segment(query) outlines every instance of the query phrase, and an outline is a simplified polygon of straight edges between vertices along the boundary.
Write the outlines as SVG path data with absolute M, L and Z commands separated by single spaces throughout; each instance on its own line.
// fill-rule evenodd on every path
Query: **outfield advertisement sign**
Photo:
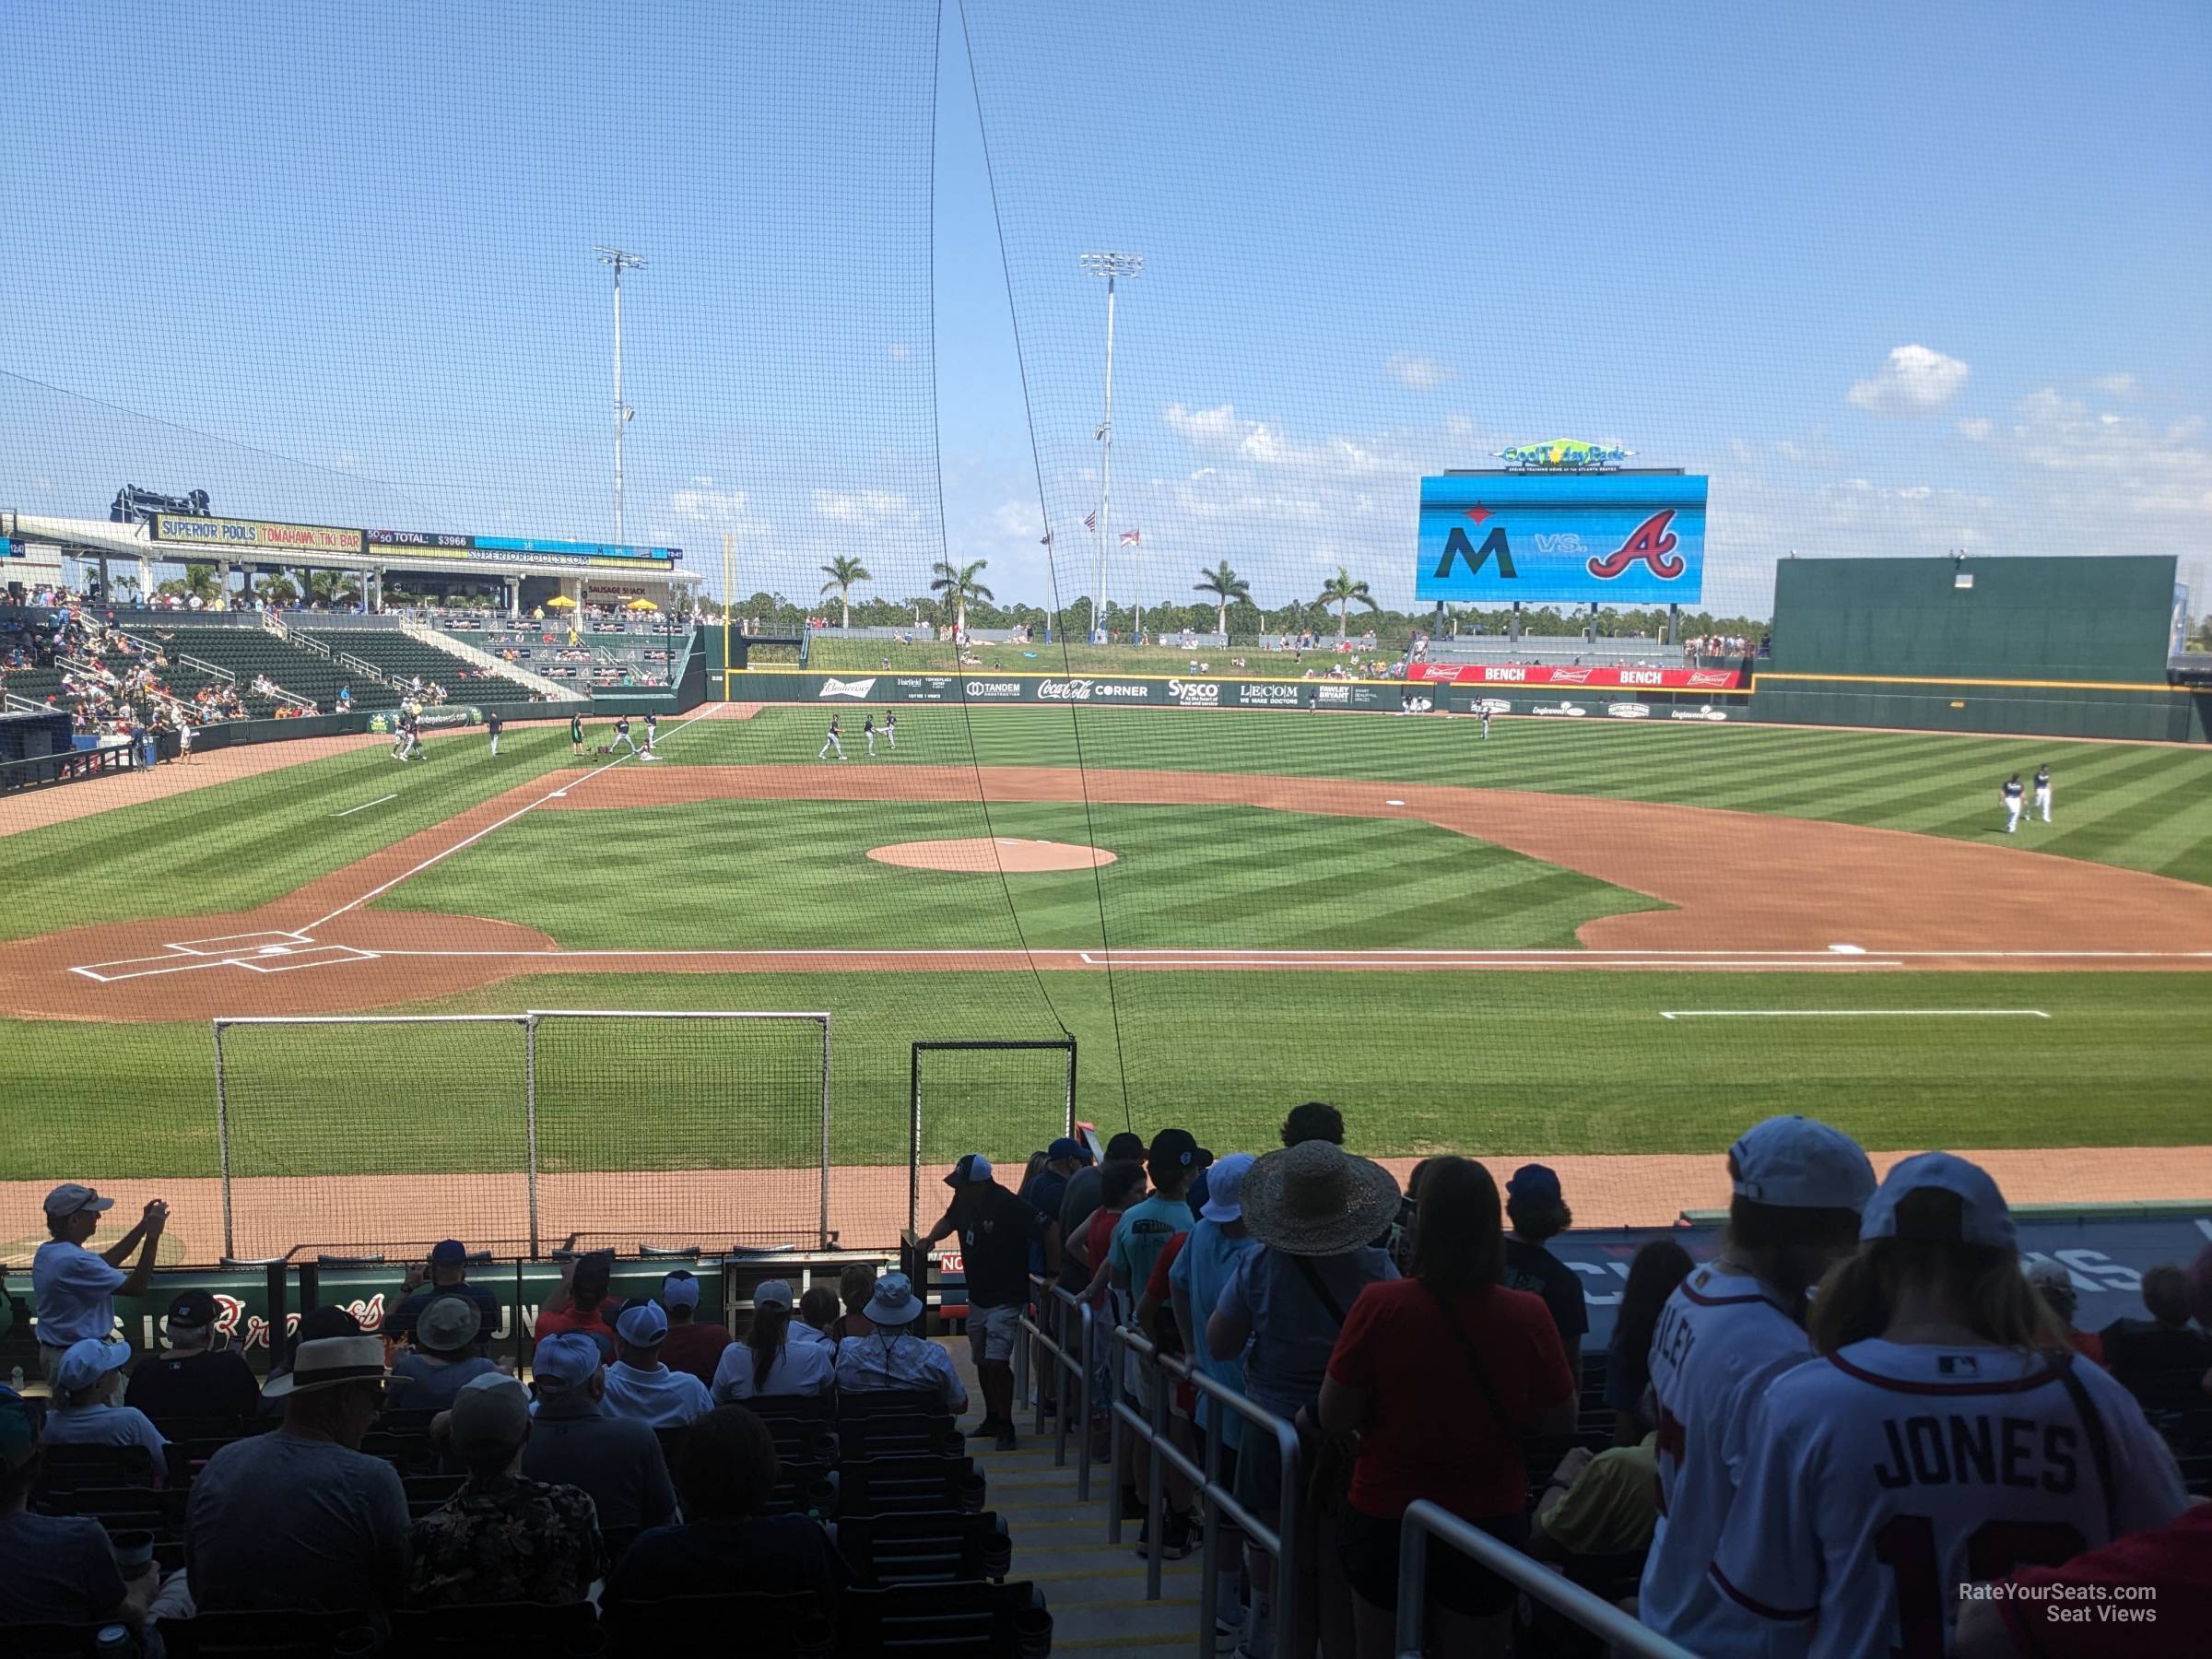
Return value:
M 1444 475 L 1421 479 L 1415 596 L 1420 603 L 1554 603 L 1626 605 L 1695 605 L 1701 593 L 1707 480 L 1703 476 L 1636 472 L 1547 473 L 1513 472 Z
M 312 553 L 359 554 L 362 550 L 364 533 L 359 529 L 272 522 L 159 513 L 152 518 L 152 538 L 160 543 L 197 546 L 218 552 Z
M 1579 686 L 1678 690 L 1735 691 L 1746 689 L 1746 675 L 1740 670 L 1638 667 L 1607 665 L 1464 665 L 1424 663 L 1412 665 L 1412 676 L 1420 682 L 1467 685 Z

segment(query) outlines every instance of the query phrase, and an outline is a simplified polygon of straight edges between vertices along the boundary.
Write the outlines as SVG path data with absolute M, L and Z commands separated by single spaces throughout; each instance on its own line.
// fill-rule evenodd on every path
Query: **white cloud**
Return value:
M 910 515 L 908 499 L 903 493 L 869 489 L 848 492 L 818 489 L 813 492 L 814 508 L 819 516 L 841 523 L 875 525 Z
M 712 524 L 742 536 L 757 536 L 770 535 L 772 525 L 755 515 L 748 506 L 748 494 L 743 490 L 715 490 L 712 477 L 695 477 L 690 479 L 691 487 L 673 492 L 668 499 L 668 509 L 677 518 L 689 522 Z
M 1384 363 L 1384 371 L 1401 385 L 1412 390 L 1430 390 L 1454 377 L 1453 371 L 1426 355 L 1399 352 L 1392 355 Z
M 1972 441 L 1979 442 L 1986 441 L 1992 433 L 1994 424 L 1986 418 L 1972 418 L 1959 420 L 1956 424 L 1956 429 L 1962 436 Z
M 2020 401 L 2007 446 L 2020 462 L 2063 479 L 2050 502 L 2062 511 L 2106 516 L 2156 517 L 2177 516 L 2198 524 L 2212 513 L 2212 450 L 2191 441 L 2202 436 L 2202 418 L 2192 418 L 2160 429 L 2138 417 L 2091 413 L 2084 404 L 2047 387 Z
M 2092 383 L 2097 390 L 2117 398 L 2131 398 L 2137 394 L 2139 387 L 2136 376 L 2127 372 L 2117 372 L 2097 378 Z
M 1161 417 L 1168 427 L 1200 451 L 1233 455 L 1270 467 L 1294 468 L 1335 475 L 1370 474 L 1394 471 L 1418 475 L 1418 468 L 1403 458 L 1382 455 L 1360 441 L 1340 435 L 1318 444 L 1302 443 L 1265 422 L 1238 417 L 1231 403 L 1193 411 L 1179 403 L 1170 406 Z
M 1043 535 L 1044 528 L 1034 503 L 1015 500 L 1002 503 L 991 517 L 994 526 L 1003 535 L 1036 538 Z
M 1970 375 L 1969 364 L 1916 343 L 1893 348 L 1880 372 L 1852 384 L 1846 401 L 1871 414 L 1900 418 L 1923 418 L 1935 414 L 1956 396 Z

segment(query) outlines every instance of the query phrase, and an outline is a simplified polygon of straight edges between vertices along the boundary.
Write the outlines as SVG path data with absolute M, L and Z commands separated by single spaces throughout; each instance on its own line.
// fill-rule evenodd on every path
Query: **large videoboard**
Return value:
M 1696 605 L 1701 597 L 1707 477 L 1660 472 L 1485 472 L 1424 477 L 1421 482 L 1416 597 L 1419 602 Z

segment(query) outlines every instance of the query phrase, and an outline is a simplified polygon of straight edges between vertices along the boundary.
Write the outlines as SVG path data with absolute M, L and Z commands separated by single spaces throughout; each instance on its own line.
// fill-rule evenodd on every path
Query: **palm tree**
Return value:
M 1250 582 L 1236 574 L 1224 559 L 1214 571 L 1202 572 L 1202 580 L 1194 585 L 1194 591 L 1207 592 L 1218 596 L 1218 631 L 1227 638 L 1226 612 L 1229 603 L 1250 600 Z
M 1348 607 L 1351 603 L 1360 603 L 1371 612 L 1379 612 L 1379 604 L 1371 595 L 1369 585 L 1364 580 L 1353 580 L 1345 567 L 1339 567 L 1336 574 L 1324 584 L 1319 600 L 1324 605 L 1335 604 L 1339 610 L 1339 645 L 1346 641 L 1348 626 Z
M 859 559 L 841 555 L 834 555 L 830 563 L 818 568 L 830 579 L 818 589 L 818 594 L 826 594 L 834 589 L 840 593 L 841 616 L 841 628 L 850 630 L 850 588 L 855 582 L 874 580 Z
M 966 635 L 966 609 L 970 601 L 989 603 L 994 595 L 976 579 L 988 561 L 979 560 L 959 569 L 947 562 L 938 562 L 933 566 L 932 592 L 943 594 L 946 603 L 954 606 L 956 639 Z

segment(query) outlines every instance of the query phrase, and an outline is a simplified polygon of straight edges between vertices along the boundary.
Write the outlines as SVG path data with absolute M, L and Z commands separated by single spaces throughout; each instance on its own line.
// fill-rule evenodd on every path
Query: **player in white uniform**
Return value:
M 863 735 L 865 741 L 867 754 L 870 759 L 875 757 L 877 730 L 872 712 L 864 715 L 864 730 Z
M 2006 833 L 2016 833 L 2023 807 L 2023 789 L 2018 773 L 2015 771 L 2002 788 L 2003 799 L 2008 817 Z
M 1480 704 L 1478 709 L 1480 721 L 1482 740 L 1487 742 L 1489 734 L 1492 711 L 1486 700 Z
M 2019 1273 L 2014 1226 L 1996 1185 L 1980 1168 L 1947 1153 L 1924 1153 L 1897 1164 L 1864 1213 L 1861 1251 L 1824 1283 L 1810 1323 L 1819 1359 L 1774 1382 L 1756 1419 L 1752 1454 L 1710 1574 L 1729 1596 L 1742 1631 L 1772 1653 L 1938 1659 L 1950 1650 L 1963 1586 L 2001 1578 L 2017 1566 L 2055 1565 L 2128 1533 L 2171 1523 L 2188 1501 L 2171 1453 L 2126 1390 L 2095 1364 L 2076 1364 L 2063 1331 Z
M 2041 821 L 2047 825 L 2052 821 L 2051 811 L 2052 785 L 2048 763 L 2042 763 L 2034 776 L 2033 782 L 2033 799 L 2035 806 L 2040 812 Z
M 1815 1120 L 1792 1116 L 1769 1119 L 1746 1133 L 1728 1154 L 1735 1195 L 1721 1255 L 1691 1274 L 1667 1301 L 1653 1338 L 1650 1360 L 1661 1513 L 1641 1583 L 1638 1611 L 1645 1625 L 1708 1659 L 1765 1652 L 1766 1631 L 1745 1630 L 1738 1611 L 1707 1572 L 1754 1449 L 1753 1422 L 1759 1402 L 1776 1379 L 1809 1360 L 1813 1348 L 1799 1321 L 1806 1289 L 1856 1242 L 1859 1211 L 1876 1190 L 1873 1171 L 1865 1152 L 1846 1135 Z

